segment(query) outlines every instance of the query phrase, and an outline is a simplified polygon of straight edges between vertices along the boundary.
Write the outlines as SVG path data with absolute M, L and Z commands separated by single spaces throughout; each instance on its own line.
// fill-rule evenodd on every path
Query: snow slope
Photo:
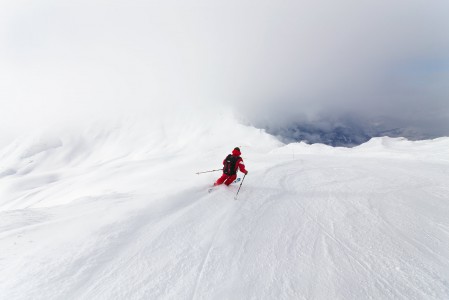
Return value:
M 449 138 L 413 142 L 402 139 L 377 138 L 353 149 L 301 144 L 283 145 L 260 130 L 242 126 L 223 115 L 217 119 L 169 119 L 143 123 L 132 121 L 87 127 L 82 131 L 73 129 L 24 137 L 0 150 L 0 299 L 449 299 Z M 223 157 L 236 145 L 240 146 L 249 172 L 237 201 L 232 200 L 239 186 L 221 187 L 209 194 L 206 189 L 220 173 L 194 175 L 197 171 L 220 168 Z

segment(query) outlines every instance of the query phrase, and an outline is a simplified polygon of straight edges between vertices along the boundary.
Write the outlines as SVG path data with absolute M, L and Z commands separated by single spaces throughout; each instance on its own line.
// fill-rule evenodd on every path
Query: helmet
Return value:
M 240 156 L 241 154 L 240 148 L 239 147 L 235 147 L 232 152 L 232 155 L 235 156 Z

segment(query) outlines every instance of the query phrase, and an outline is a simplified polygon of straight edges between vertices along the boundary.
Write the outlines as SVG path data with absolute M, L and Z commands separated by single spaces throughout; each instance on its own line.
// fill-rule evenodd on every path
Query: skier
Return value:
M 223 174 L 214 184 L 214 186 L 220 185 L 224 183 L 225 185 L 229 186 L 237 177 L 237 170 L 239 170 L 246 175 L 248 172 L 245 167 L 243 160 L 240 156 L 241 154 L 240 149 L 237 147 L 233 149 L 232 154 L 230 154 L 224 159 L 223 163 L 224 167 L 223 170 Z

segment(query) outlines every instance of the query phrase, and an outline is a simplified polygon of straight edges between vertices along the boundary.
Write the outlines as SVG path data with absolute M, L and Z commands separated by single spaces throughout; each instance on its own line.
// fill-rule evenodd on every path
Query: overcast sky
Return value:
M 352 113 L 371 117 L 384 116 L 398 120 L 398 124 L 418 126 L 449 136 L 449 0 L 381 0 L 363 1 L 355 0 L 265 1 L 245 0 L 235 1 L 195 0 L 175 1 L 97 0 L 57 1 L 0 0 L 0 124 L 4 131 L 24 125 L 38 126 L 51 120 L 94 119 L 99 115 L 115 116 L 120 113 L 188 106 L 194 106 L 201 110 L 219 103 L 228 103 L 249 120 L 283 123 L 299 120 L 317 121 L 322 115 Z

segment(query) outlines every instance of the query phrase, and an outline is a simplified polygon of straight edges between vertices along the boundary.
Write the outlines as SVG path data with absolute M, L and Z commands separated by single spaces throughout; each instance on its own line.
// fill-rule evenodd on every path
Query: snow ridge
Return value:
M 284 145 L 260 130 L 239 125 L 229 115 L 217 118 L 194 120 L 184 119 L 141 122 L 136 121 L 87 127 L 80 131 L 72 130 L 21 138 L 0 151 L 0 299 L 360 299 L 449 299 L 449 138 L 413 142 L 402 138 L 376 138 L 355 148 L 336 148 L 324 145 L 297 143 Z M 220 173 L 194 175 L 196 171 L 220 168 L 221 160 L 235 146 L 240 146 L 249 172 L 237 201 L 232 200 L 239 186 L 221 187 L 209 195 L 207 189 Z

